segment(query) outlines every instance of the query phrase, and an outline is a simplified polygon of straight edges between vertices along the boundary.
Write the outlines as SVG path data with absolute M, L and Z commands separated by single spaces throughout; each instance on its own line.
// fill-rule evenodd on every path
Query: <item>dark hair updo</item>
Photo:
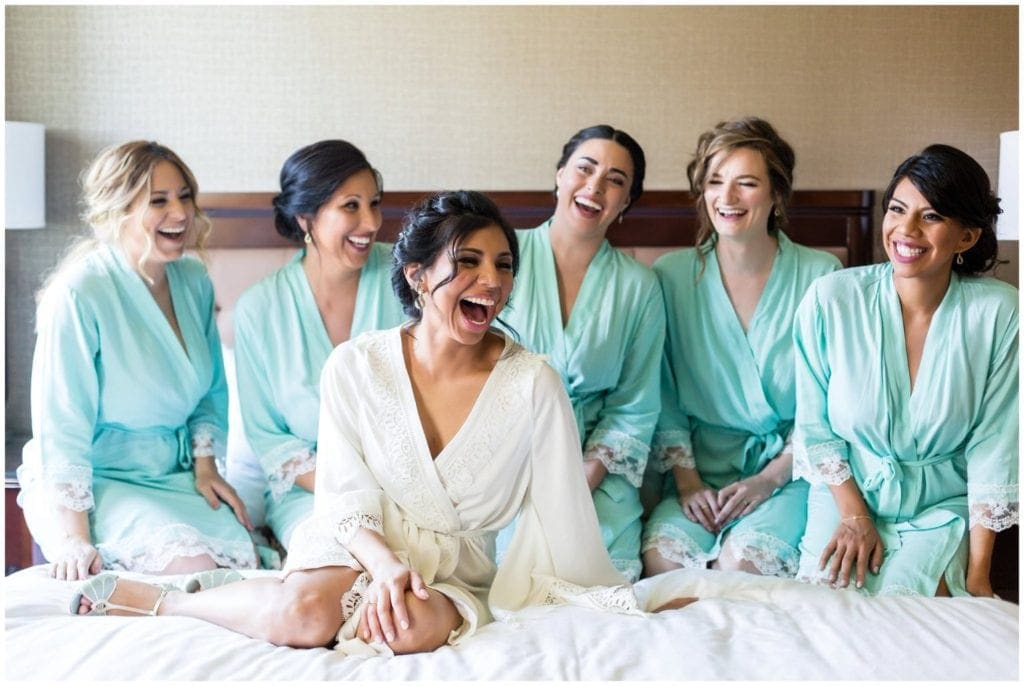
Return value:
M 953 260 L 952 270 L 963 275 L 977 275 L 993 268 L 997 263 L 998 244 L 995 229 L 996 220 L 1001 211 L 998 199 L 993 192 L 988 176 L 978 162 L 961 150 L 945 144 L 933 144 L 902 162 L 896 170 L 883 196 L 883 213 L 887 210 L 896 187 L 903 178 L 909 179 L 936 212 L 960 223 L 963 227 L 981 229 L 980 237 L 972 247 L 962 253 L 962 265 Z
M 365 170 L 372 172 L 376 180 L 378 191 L 382 191 L 382 179 L 378 171 L 372 167 L 362 152 L 352 144 L 342 140 L 323 140 L 298 149 L 285 161 L 280 173 L 280 193 L 273 198 L 274 219 L 277 232 L 285 238 L 302 243 L 305 233 L 297 221 L 296 216 L 307 216 L 311 219 L 345 181 L 358 172 Z
M 645 156 L 640 144 L 626 132 L 604 124 L 592 126 L 582 129 L 572 136 L 563 147 L 562 154 L 556 165 L 556 170 L 562 169 L 579 146 L 587 140 L 596 139 L 610 140 L 617 143 L 626 149 L 630 156 L 633 166 L 633 176 L 629 193 L 630 197 L 630 202 L 623 214 L 636 203 L 642 194 L 646 168 Z
M 439 192 L 424 198 L 405 215 L 402 228 L 393 248 L 392 285 L 405 313 L 415 321 L 419 321 L 422 314 L 416 303 L 416 294 L 407 281 L 404 270 L 406 265 L 419 264 L 421 269 L 430 268 L 442 254 L 446 252 L 453 272 L 433 288 L 434 292 L 451 281 L 457 272 L 455 254 L 460 244 L 474 231 L 493 225 L 500 228 L 508 241 L 513 260 L 512 265 L 513 276 L 519 271 L 519 247 L 515 232 L 492 200 L 482 193 L 474 191 Z

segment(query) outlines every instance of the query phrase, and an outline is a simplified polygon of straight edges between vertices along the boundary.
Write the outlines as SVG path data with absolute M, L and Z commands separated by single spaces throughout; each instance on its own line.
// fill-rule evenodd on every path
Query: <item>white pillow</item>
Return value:
M 233 486 L 244 503 L 253 525 L 258 528 L 266 524 L 264 493 L 267 487 L 267 480 L 257 457 L 245 437 L 236 381 L 234 353 L 232 348 L 224 346 L 222 351 L 229 395 L 229 415 L 226 462 L 227 468 L 226 480 Z

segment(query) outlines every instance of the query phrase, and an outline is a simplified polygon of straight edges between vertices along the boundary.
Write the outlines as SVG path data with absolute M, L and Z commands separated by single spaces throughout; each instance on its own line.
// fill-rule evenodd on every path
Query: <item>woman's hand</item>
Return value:
M 823 571 L 831 558 L 830 582 L 834 587 L 845 588 L 849 584 L 851 570 L 856 569 L 856 588 L 862 588 L 864 583 L 869 564 L 872 573 L 877 574 L 883 561 L 884 546 L 872 519 L 866 515 L 856 515 L 842 520 L 820 556 L 819 567 Z
M 50 576 L 58 580 L 64 580 L 73 581 L 87 578 L 88 576 L 98 574 L 102 567 L 102 559 L 97 549 L 90 540 L 75 536 L 68 536 L 64 540 L 49 569 Z
M 364 607 L 363 640 L 391 643 L 397 636 L 396 624 L 402 630 L 410 629 L 409 616 L 405 600 L 405 592 L 411 590 L 419 599 L 426 600 L 429 596 L 426 586 L 418 573 L 396 559 L 377 568 L 371 582 L 364 595 Z
M 224 480 L 217 470 L 213 458 L 196 458 L 194 467 L 195 475 L 195 488 L 207 501 L 211 508 L 215 510 L 219 508 L 221 501 L 225 502 L 233 511 L 237 519 L 247 530 L 252 531 L 253 527 L 245 506 L 233 487 Z
M 720 528 L 716 523 L 720 510 L 718 503 L 718 493 L 712 488 L 702 483 L 698 487 L 682 491 L 679 496 L 679 501 L 683 514 L 691 521 L 698 523 L 711 533 L 717 533 Z
M 583 461 L 584 470 L 589 488 L 591 492 L 598 488 L 608 472 L 604 464 L 600 459 L 594 458 L 588 458 Z
M 714 522 L 718 529 L 723 528 L 734 520 L 750 513 L 773 494 L 777 485 L 759 473 L 728 485 L 720 490 L 717 495 L 717 502 L 719 510 Z

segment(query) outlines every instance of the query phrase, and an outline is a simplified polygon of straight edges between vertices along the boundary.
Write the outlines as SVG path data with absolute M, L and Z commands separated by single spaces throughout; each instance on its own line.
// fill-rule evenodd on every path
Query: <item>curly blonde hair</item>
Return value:
M 124 228 L 134 215 L 133 209 L 138 201 L 148 201 L 154 168 L 162 161 L 170 162 L 177 167 L 192 195 L 195 210 L 194 223 L 198 229 L 195 248 L 200 257 L 205 259 L 205 245 L 212 230 L 212 223 L 197 203 L 198 185 L 192 172 L 180 157 L 167 147 L 155 142 L 138 140 L 109 147 L 101 151 L 80 177 L 83 193 L 82 201 L 85 207 L 80 217 L 92 228 L 92 235 L 80 237 L 71 244 L 36 296 L 38 302 L 60 273 L 103 245 L 112 245 L 121 241 Z M 152 252 L 153 244 L 151 237 L 146 234 L 146 247 L 136 265 L 141 276 L 152 284 L 153 281 L 145 271 L 144 264 Z

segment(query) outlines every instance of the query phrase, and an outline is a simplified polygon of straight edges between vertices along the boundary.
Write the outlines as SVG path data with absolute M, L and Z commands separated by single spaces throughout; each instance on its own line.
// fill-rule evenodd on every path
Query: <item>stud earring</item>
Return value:
M 781 211 L 777 206 L 774 210 L 774 215 L 776 218 L 780 218 L 782 213 L 781 212 Z

